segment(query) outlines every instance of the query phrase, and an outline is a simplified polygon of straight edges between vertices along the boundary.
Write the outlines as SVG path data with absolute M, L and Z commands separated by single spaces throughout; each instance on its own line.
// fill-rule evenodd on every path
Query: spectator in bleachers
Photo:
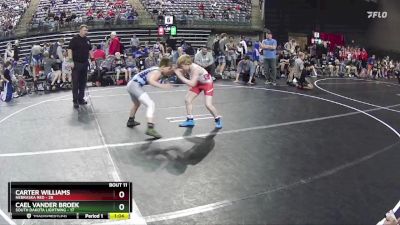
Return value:
M 57 64 L 59 69 L 61 69 L 62 63 L 63 57 L 64 59 L 63 52 L 63 46 L 65 42 L 66 41 L 62 38 L 60 38 L 57 42 L 52 45 L 52 47 L 50 47 L 50 53 L 52 58 L 56 59 Z
M 5 1 L 0 1 L 0 28 L 1 32 L 0 36 L 6 36 L 12 33 L 14 29 L 17 25 L 21 17 L 25 11 L 28 7 L 30 2 L 30 0 L 3 0 Z
M 245 39 L 244 36 L 240 36 L 240 42 L 238 43 L 242 44 L 244 51 L 243 53 L 246 55 L 248 52 L 248 47 Z
M 366 49 L 363 48 L 361 51 L 360 55 L 360 59 L 362 62 L 362 66 L 365 68 L 367 65 L 368 58 L 368 54 L 366 50 Z
M 226 10 L 224 10 L 222 14 L 223 18 L 225 19 L 229 19 L 229 12 Z
M 368 60 L 368 71 L 367 71 L 369 76 L 371 76 L 372 69 L 376 63 L 375 56 L 376 55 L 372 55 Z
M 4 53 L 4 57 L 3 58 L 5 64 L 8 60 L 9 61 L 13 60 L 14 52 L 13 54 L 12 46 L 11 42 L 8 42 L 6 46 L 6 48 Z
M 296 53 L 295 52 L 296 46 L 298 46 L 298 44 L 297 44 L 295 39 L 293 39 L 289 41 L 284 44 L 284 49 L 292 54 Z
M 124 58 L 122 57 L 120 52 L 116 52 L 115 55 L 115 63 L 114 61 L 116 76 L 117 84 L 122 84 L 117 82 L 120 80 L 120 73 L 123 72 L 125 73 L 125 81 L 128 81 L 126 80 L 128 76 L 127 72 L 126 65 Z
M 132 53 L 137 51 L 140 45 L 139 37 L 138 39 L 135 34 L 134 34 L 132 38 L 130 39 L 130 43 L 131 51 Z
M 55 58 L 50 57 L 49 51 L 44 53 L 43 66 L 44 70 L 43 72 L 46 77 L 51 81 L 51 89 L 53 89 L 56 81 L 59 81 L 61 77 L 61 67 L 60 69 L 57 65 L 56 67 L 57 62 Z
M 180 56 L 185 54 L 182 47 L 178 47 L 176 52 L 174 53 L 172 58 L 173 64 L 176 64 L 178 59 Z
M 237 56 L 237 60 L 235 61 L 239 61 L 243 59 L 245 55 L 245 51 L 243 46 L 242 43 L 239 43 L 237 47 L 236 54 Z
M 67 84 L 72 82 L 72 61 L 71 63 L 68 59 L 68 55 L 67 51 L 63 51 L 63 55 L 62 70 L 62 80 L 63 84 L 61 85 L 66 86 Z
M 105 52 L 101 47 L 101 45 L 99 45 L 95 48 L 97 49 L 93 51 L 92 56 L 93 60 L 95 61 L 99 59 L 103 59 L 103 61 L 106 57 L 106 53 Z
M 150 51 L 148 56 L 145 60 L 145 68 L 147 69 L 158 65 L 158 61 L 154 56 L 154 52 L 152 51 Z
M 135 74 L 139 72 L 139 70 L 136 64 L 136 60 L 134 59 L 132 55 L 129 55 L 127 59 L 126 60 L 126 68 L 127 72 L 125 78 L 126 81 L 128 82 L 131 78 L 132 74 Z
M 159 54 L 163 55 L 165 54 L 165 50 L 163 45 L 161 43 L 159 37 L 156 42 L 153 46 L 153 49 L 154 53 L 161 53 Z
M 200 11 L 204 11 L 205 7 L 203 2 L 201 2 L 198 7 L 198 8 Z
M 20 57 L 20 55 L 19 57 L 20 53 L 19 40 L 15 40 L 15 42 L 13 52 L 13 56 L 14 62 L 18 62 Z
M 168 36 L 166 42 L 165 42 L 167 47 L 170 47 L 172 49 L 172 53 L 171 53 L 172 55 L 176 52 L 177 48 L 177 42 L 175 38 L 172 38 Z
M 328 55 L 328 61 L 329 75 L 332 76 L 338 76 L 339 69 L 339 65 L 340 63 L 338 59 L 336 59 L 336 58 L 332 52 L 331 51 Z
M 137 51 L 133 53 L 135 57 L 135 58 L 139 58 L 146 57 L 148 56 L 148 52 L 147 49 L 146 49 L 141 46 L 140 46 L 138 50 Z
M 215 69 L 214 64 L 215 66 L 214 58 L 211 52 L 209 52 L 207 47 L 202 47 L 201 51 L 200 51 L 195 55 L 194 62 L 195 63 L 206 69 L 209 74 L 214 75 L 214 71 Z
M 110 41 L 109 51 L 109 55 L 115 55 L 116 52 L 121 52 L 121 43 L 118 37 L 117 36 L 116 32 L 111 32 L 110 37 L 111 38 Z

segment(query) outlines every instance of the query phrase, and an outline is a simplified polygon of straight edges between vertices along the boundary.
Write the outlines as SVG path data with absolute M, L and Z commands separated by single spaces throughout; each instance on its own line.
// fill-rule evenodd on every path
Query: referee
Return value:
M 72 38 L 69 44 L 68 51 L 68 55 L 69 61 L 73 61 L 72 68 L 72 82 L 73 104 L 74 108 L 79 108 L 79 105 L 86 105 L 87 103 L 84 98 L 85 94 L 85 89 L 87 81 L 87 75 L 89 63 L 89 53 L 91 49 L 91 45 L 90 41 L 87 37 L 88 29 L 87 25 L 81 25 L 80 27 L 79 34 Z

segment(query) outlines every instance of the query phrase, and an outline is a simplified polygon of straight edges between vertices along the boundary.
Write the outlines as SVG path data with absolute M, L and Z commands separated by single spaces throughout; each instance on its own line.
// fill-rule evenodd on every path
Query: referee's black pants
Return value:
M 86 63 L 74 62 L 74 66 L 72 70 L 72 84 L 73 102 L 75 103 L 82 102 L 84 101 L 85 91 L 87 80 L 87 75 L 89 63 L 87 61 Z

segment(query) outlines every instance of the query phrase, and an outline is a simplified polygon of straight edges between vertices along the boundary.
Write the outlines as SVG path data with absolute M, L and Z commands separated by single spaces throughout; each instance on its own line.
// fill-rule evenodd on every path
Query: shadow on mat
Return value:
M 73 109 L 72 115 L 71 116 L 70 125 L 75 126 L 89 125 L 93 123 L 95 120 L 93 113 L 93 111 L 90 107 L 86 106 L 80 106 L 79 109 Z
M 184 173 L 189 165 L 195 165 L 199 163 L 213 150 L 215 146 L 215 142 L 214 138 L 218 132 L 218 128 L 211 131 L 209 135 L 203 138 L 201 137 L 191 137 L 192 132 L 192 128 L 187 128 L 183 136 L 185 140 L 195 144 L 190 149 L 186 150 L 182 150 L 182 148 L 178 146 L 173 146 L 166 148 L 151 148 L 152 142 L 142 145 L 139 153 L 144 154 L 145 158 L 150 161 L 150 167 L 155 166 L 159 168 L 160 166 L 165 168 L 168 172 L 175 175 L 179 175 Z

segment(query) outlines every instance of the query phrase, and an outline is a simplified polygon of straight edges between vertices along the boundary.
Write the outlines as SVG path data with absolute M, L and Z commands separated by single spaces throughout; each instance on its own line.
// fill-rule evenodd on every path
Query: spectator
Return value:
M 296 46 L 298 46 L 298 44 L 297 44 L 295 39 L 291 39 L 291 40 L 285 43 L 284 45 L 284 49 L 291 53 L 292 54 L 296 53 L 295 52 Z
M 177 46 L 177 42 L 175 38 L 170 38 L 172 37 L 168 36 L 166 42 L 167 46 L 170 47 L 171 47 L 172 51 L 172 55 L 174 54 L 177 49 L 176 44 Z
M 135 58 L 147 57 L 148 53 L 146 48 L 146 51 L 141 45 L 138 50 L 134 53 Z
M 136 62 L 132 55 L 129 55 L 127 59 L 126 60 L 126 68 L 127 72 L 125 78 L 125 79 L 127 82 L 131 79 L 132 73 L 135 74 L 139 72 L 139 70 L 136 65 Z
M 154 56 L 154 52 L 150 51 L 148 56 L 145 60 L 145 69 L 147 69 L 158 65 L 157 59 Z
M 369 76 L 371 76 L 372 72 L 372 69 L 376 63 L 375 56 L 376 55 L 372 55 L 368 60 L 368 67 L 367 71 Z
M 213 51 L 214 56 L 218 56 L 220 52 L 219 44 L 220 40 L 220 36 L 218 35 L 216 35 L 212 45 Z
M 12 46 L 11 42 L 8 42 L 6 48 L 6 49 L 4 53 L 4 62 L 5 64 L 8 60 L 9 61 L 13 60 L 14 52 L 13 54 Z
M 4 70 L 1 79 L 3 80 L 2 84 L 2 88 L 4 91 L 0 93 L 1 100 L 6 102 L 10 102 L 12 99 L 14 90 L 13 89 L 11 74 L 11 72 L 12 66 L 10 61 L 6 61 L 4 65 Z
M 140 41 L 139 40 L 134 33 L 133 36 L 130 40 L 131 50 L 132 54 L 133 53 L 137 51 L 140 45 Z
M 15 40 L 14 50 L 13 52 L 13 56 L 14 62 L 18 62 L 19 60 L 20 49 L 19 46 L 19 41 L 17 40 Z
M 220 37 L 219 44 L 219 52 L 223 54 L 225 56 L 227 55 L 226 46 L 226 45 L 228 41 L 227 35 L 226 33 L 222 33 Z
M 226 62 L 225 55 L 221 53 L 220 52 L 217 58 L 217 65 L 216 72 L 222 79 L 226 79 L 226 77 L 224 75 L 224 71 L 226 66 Z
M 153 46 L 153 49 L 154 53 L 161 53 L 163 56 L 165 53 L 164 46 L 160 43 L 160 39 L 158 38 L 156 42 Z
M 125 73 L 125 80 L 127 83 L 127 77 L 128 77 L 127 73 L 125 60 L 121 57 L 121 53 L 120 52 L 116 52 L 115 55 L 115 63 L 114 61 L 116 76 L 117 84 L 119 85 L 123 83 L 119 82 L 120 78 L 120 73 L 123 72 Z
M 36 44 L 32 46 L 31 53 L 32 56 L 31 60 L 31 64 L 33 68 L 32 73 L 33 71 L 33 76 L 35 79 L 37 74 L 38 74 L 40 67 L 41 63 L 42 65 L 42 60 L 43 54 L 42 56 L 43 50 L 43 49 L 40 45 L 36 45 Z
M 229 14 L 227 10 L 224 10 L 222 14 L 223 18 L 225 19 L 229 19 Z
M 355 59 L 350 59 L 352 60 L 348 60 L 348 62 L 346 66 L 346 71 L 349 76 L 349 77 L 354 76 L 358 77 L 358 71 L 356 61 Z
M 94 61 L 95 61 L 99 59 L 103 59 L 103 61 L 106 57 L 105 51 L 101 49 L 101 45 L 97 45 L 97 48 L 94 52 L 93 50 L 92 57 Z
M 234 37 L 232 36 L 230 36 L 229 41 L 230 42 L 226 44 L 227 53 L 226 56 L 226 60 L 227 60 L 231 70 L 235 70 L 236 66 L 236 61 L 237 57 L 236 53 L 237 47 L 236 43 L 234 41 Z
M 266 33 L 266 38 L 261 44 L 261 48 L 263 49 L 264 61 L 264 67 L 266 78 L 267 79 L 266 84 L 271 84 L 276 87 L 276 53 L 277 41 L 274 39 L 272 39 L 272 34 L 268 29 Z
M 189 42 L 185 42 L 186 46 L 185 51 L 186 54 L 191 56 L 194 57 L 195 53 L 194 49 Z
M 202 2 L 198 5 L 200 6 L 198 7 L 200 11 L 203 11 L 205 8 L 203 3 Z
M 119 39 L 116 35 L 117 35 L 116 32 L 111 32 L 110 36 L 111 38 L 109 49 L 109 55 L 115 55 L 116 52 L 121 52 L 121 43 Z
M 182 47 L 178 47 L 177 50 L 173 55 L 173 64 L 176 64 L 179 57 L 185 54 Z
M 64 42 L 65 42 L 63 38 L 60 39 L 50 47 L 50 57 L 54 58 L 56 61 L 56 65 L 55 63 L 54 67 L 56 71 L 61 70 L 63 58 L 64 58 L 63 53 L 63 48 Z
M 253 62 L 251 60 L 250 62 L 250 57 L 246 55 L 243 60 L 242 60 L 238 63 L 235 82 L 239 82 L 239 76 L 242 76 L 243 80 L 244 81 L 246 82 L 247 80 L 247 84 L 251 85 L 255 84 L 251 81 L 253 81 L 253 78 L 255 70 L 255 66 Z
M 247 44 L 243 35 L 242 37 L 241 35 L 239 44 L 241 44 L 242 45 L 244 50 L 243 54 L 246 55 L 248 53 L 248 49 Z
M 208 51 L 207 47 L 203 47 L 195 56 L 194 62 L 202 67 L 207 70 L 208 73 L 212 75 L 214 74 L 214 68 L 215 70 L 214 63 L 214 59 L 211 53 L 211 52 Z
M 62 70 L 62 87 L 66 87 L 67 83 L 71 83 L 72 81 L 72 61 L 71 63 L 68 59 L 68 56 L 67 51 L 64 51 L 63 54 Z
M 298 56 L 295 60 L 294 65 L 292 71 L 289 75 L 288 77 L 287 84 L 290 86 L 296 86 L 300 89 L 311 89 L 313 88 L 312 84 L 305 78 L 311 73 L 312 70 L 312 66 L 310 62 L 305 60 L 305 54 L 299 51 Z
M 237 55 L 237 59 L 239 59 L 239 61 L 243 59 L 245 54 L 245 51 L 243 46 L 242 43 L 239 43 L 237 47 L 236 54 Z
M 394 74 L 397 78 L 398 80 L 399 85 L 400 83 L 400 62 L 397 62 L 394 69 Z
M 51 90 L 54 90 L 55 88 L 54 86 L 56 81 L 59 81 L 61 78 L 61 71 L 57 64 L 57 60 L 51 57 L 50 56 L 49 52 L 45 52 L 44 55 L 43 64 L 44 72 L 43 72 L 47 79 L 51 81 Z
M 367 51 L 363 48 L 361 52 L 360 53 L 360 58 L 362 62 L 362 65 L 364 68 L 367 67 L 368 55 Z

